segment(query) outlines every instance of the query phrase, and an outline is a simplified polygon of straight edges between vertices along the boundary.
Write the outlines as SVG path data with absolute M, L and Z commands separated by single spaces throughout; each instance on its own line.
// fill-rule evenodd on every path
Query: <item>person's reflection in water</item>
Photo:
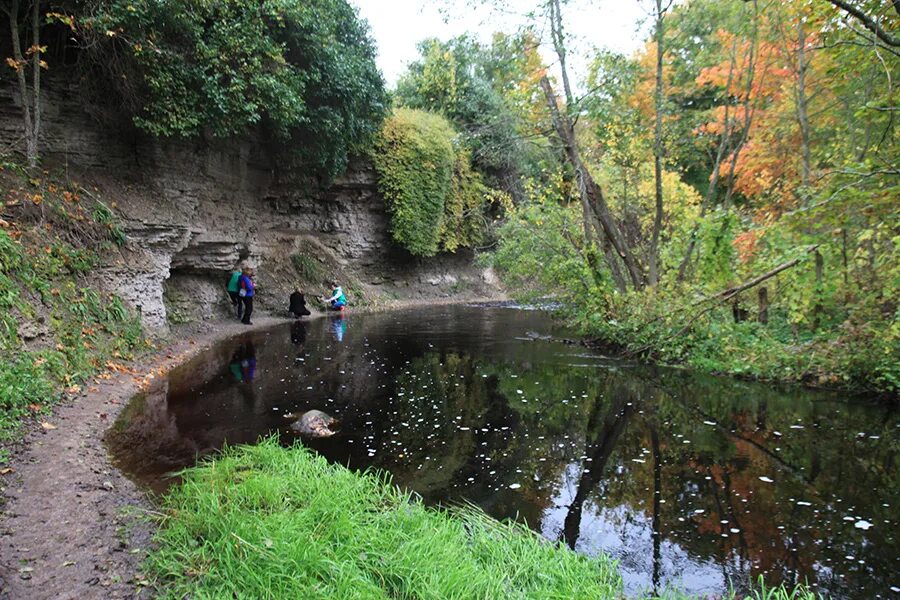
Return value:
M 297 358 L 302 359 L 304 355 L 306 336 L 306 331 L 305 324 L 301 321 L 296 321 L 292 324 L 290 332 L 291 343 L 297 346 Z
M 292 324 L 290 332 L 292 345 L 304 346 L 306 339 L 306 332 L 305 323 L 301 321 L 296 321 Z
M 249 340 L 245 340 L 238 346 L 233 354 L 228 368 L 237 382 L 247 383 L 251 383 L 254 379 L 256 368 L 256 354 L 254 344 Z
M 330 324 L 335 341 L 342 342 L 345 333 L 347 328 L 347 324 L 342 313 L 330 318 L 331 322 Z

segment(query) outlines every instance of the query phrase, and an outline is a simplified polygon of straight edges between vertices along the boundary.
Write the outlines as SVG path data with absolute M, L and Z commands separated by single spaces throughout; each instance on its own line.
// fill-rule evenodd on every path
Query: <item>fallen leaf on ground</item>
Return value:
M 6 468 L 0 469 L 0 475 L 4 475 L 8 474 L 13 473 L 15 472 L 15 468 L 8 467 Z
M 54 430 L 58 427 L 48 422 L 42 422 L 41 425 L 45 430 Z
M 41 412 L 43 408 L 41 404 L 29 404 L 28 408 L 33 412 L 38 413 L 36 412 Z

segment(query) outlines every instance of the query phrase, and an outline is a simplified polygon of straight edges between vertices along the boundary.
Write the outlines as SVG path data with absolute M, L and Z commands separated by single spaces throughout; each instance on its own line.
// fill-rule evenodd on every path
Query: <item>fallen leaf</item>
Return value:
M 65 561 L 62 565 L 62 567 L 67 567 L 76 565 L 76 561 Z
M 54 430 L 58 427 L 47 422 L 42 422 L 41 425 L 45 430 Z
M 16 472 L 14 468 L 8 467 L 6 468 L 0 469 L 0 475 L 4 475 Z
M 29 410 L 36 413 L 42 411 L 43 409 L 42 405 L 33 403 L 28 405 Z

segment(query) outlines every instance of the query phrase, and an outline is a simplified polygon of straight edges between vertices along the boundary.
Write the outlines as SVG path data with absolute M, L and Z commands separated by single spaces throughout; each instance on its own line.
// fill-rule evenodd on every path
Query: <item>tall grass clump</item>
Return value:
M 272 437 L 256 446 L 226 449 L 218 459 L 186 471 L 183 483 L 165 498 L 166 514 L 156 538 L 158 549 L 151 554 L 145 566 L 157 582 L 160 598 L 417 598 L 474 598 L 593 599 L 621 597 L 621 580 L 611 559 L 584 557 L 544 540 L 520 524 L 496 522 L 472 507 L 449 510 L 427 508 L 419 500 L 393 486 L 387 477 L 372 473 L 359 474 L 328 462 L 299 445 L 285 450 Z

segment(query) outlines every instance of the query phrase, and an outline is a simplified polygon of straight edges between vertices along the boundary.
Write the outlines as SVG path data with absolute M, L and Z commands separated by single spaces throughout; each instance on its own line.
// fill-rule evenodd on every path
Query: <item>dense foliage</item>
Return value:
M 489 46 L 464 36 L 442 42 L 436 39 L 427 39 L 419 44 L 420 59 L 413 62 L 398 83 L 394 95 L 395 103 L 401 106 L 436 112 L 446 117 L 461 134 L 461 142 L 470 152 L 473 165 L 485 176 L 491 185 L 512 193 L 520 191 L 520 176 L 538 173 L 542 162 L 549 159 L 546 145 L 526 139 L 534 130 L 533 118 L 540 103 L 539 92 L 535 95 L 535 76 L 543 71 L 533 35 L 527 32 L 515 36 L 496 35 Z
M 378 185 L 387 202 L 391 218 L 391 230 L 394 240 L 414 255 L 431 256 L 442 250 L 452 251 L 461 246 L 472 246 L 480 242 L 485 232 L 488 206 L 492 201 L 503 201 L 503 195 L 489 188 L 484 182 L 480 174 L 471 168 L 468 151 L 459 146 L 456 133 L 448 121 L 439 115 L 423 111 L 401 108 L 386 120 L 372 157 L 378 174 Z
M 387 202 L 391 215 L 391 231 L 394 239 L 413 254 L 425 256 L 435 255 L 439 246 L 439 233 L 442 228 L 445 202 L 449 192 L 455 162 L 454 131 L 446 120 L 434 114 L 400 108 L 386 122 L 377 143 L 373 157 L 379 177 L 379 187 Z
M 501 232 L 501 242 L 493 261 L 514 288 L 533 295 L 556 295 L 585 330 L 634 354 L 709 370 L 822 385 L 900 390 L 900 326 L 897 300 L 900 283 L 900 238 L 895 224 L 900 220 L 896 92 L 900 63 L 896 50 L 873 36 L 852 17 L 828 3 L 792 0 L 764 3 L 693 0 L 662 11 L 644 48 L 631 57 L 597 51 L 580 88 L 588 91 L 581 99 L 558 77 L 547 84 L 564 90 L 543 117 L 531 117 L 530 124 L 554 123 L 543 129 L 551 143 L 566 150 L 566 160 L 522 179 L 523 196 Z M 536 1 L 533 30 L 550 29 L 558 60 L 563 60 L 566 40 L 556 0 Z M 851 2 L 888 30 L 895 28 L 900 15 L 889 3 Z M 519 84 L 539 94 L 535 78 L 521 74 Z M 658 31 L 662 31 L 662 68 L 657 68 Z M 575 185 L 589 175 L 598 187 Z M 530 50 L 521 44 L 517 53 L 523 63 Z M 425 73 L 414 69 L 409 77 L 422 79 Z M 656 174 L 654 156 L 662 157 Z
M 374 63 L 375 50 L 365 24 L 346 0 L 267 0 L 263 1 L 231 0 L 216 2 L 133 0 L 97 0 L 90 15 L 83 18 L 81 30 L 90 41 L 86 55 L 132 113 L 136 125 L 158 136 L 191 136 L 206 132 L 221 138 L 245 133 L 259 123 L 302 164 L 329 178 L 346 167 L 348 154 L 365 150 L 379 127 L 387 103 L 382 78 Z

